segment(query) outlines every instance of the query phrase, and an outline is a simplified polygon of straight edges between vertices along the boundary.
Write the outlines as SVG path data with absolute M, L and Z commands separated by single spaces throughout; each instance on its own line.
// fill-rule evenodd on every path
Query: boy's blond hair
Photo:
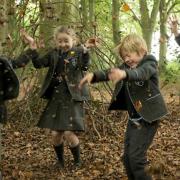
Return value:
M 120 55 L 122 59 L 123 58 L 123 54 L 126 53 L 130 53 L 135 52 L 139 55 L 143 53 L 146 54 L 147 54 L 148 50 L 147 45 L 144 39 L 138 35 L 136 34 L 130 34 L 128 35 L 122 39 L 121 43 L 117 46 L 117 50 L 119 55 Z

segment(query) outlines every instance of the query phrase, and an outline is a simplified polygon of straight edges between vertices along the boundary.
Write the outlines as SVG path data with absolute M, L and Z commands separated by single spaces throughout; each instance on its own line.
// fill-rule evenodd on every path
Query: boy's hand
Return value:
M 120 68 L 112 68 L 108 74 L 109 81 L 110 80 L 111 80 L 115 83 L 116 83 L 121 80 L 125 79 L 126 77 L 127 76 L 125 71 L 123 70 L 118 69 Z
M 100 39 L 96 37 L 97 38 L 92 38 L 88 39 L 85 43 L 85 47 L 87 48 L 91 48 L 96 47 L 100 44 Z
M 82 86 L 86 83 L 90 84 L 93 78 L 94 74 L 93 73 L 89 73 L 85 75 L 81 80 L 78 86 L 79 89 L 82 89 Z
M 21 29 L 20 32 L 20 34 L 24 42 L 29 44 L 30 48 L 33 49 L 37 49 L 37 46 L 35 40 L 23 29 Z
M 168 23 L 170 26 L 171 31 L 176 37 L 178 34 L 178 21 L 176 16 L 170 16 L 169 19 Z

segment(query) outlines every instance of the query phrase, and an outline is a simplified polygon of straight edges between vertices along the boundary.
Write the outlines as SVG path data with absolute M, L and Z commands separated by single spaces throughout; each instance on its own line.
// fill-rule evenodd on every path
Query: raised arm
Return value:
M 43 56 L 40 56 L 38 52 L 37 51 L 37 44 L 33 37 L 31 37 L 23 28 L 21 31 L 21 35 L 25 43 L 28 43 L 30 48 L 31 56 L 32 62 L 35 68 L 39 68 L 48 67 L 50 65 L 51 53 L 51 52 L 48 53 Z
M 17 69 L 15 68 L 20 68 L 26 66 L 29 62 L 30 60 L 35 58 L 37 57 L 37 53 L 29 49 L 29 50 L 26 51 L 18 57 L 14 59 L 10 59 L 11 63 L 13 67 L 13 68 Z
M 87 71 L 88 68 L 91 62 L 90 59 L 89 51 L 90 49 L 98 46 L 99 44 L 99 39 L 97 38 L 89 38 L 82 46 L 82 51 L 83 51 L 81 59 L 81 64 L 82 70 Z
M 157 62 L 153 56 L 149 55 L 148 55 L 146 59 L 141 63 L 143 64 L 138 67 L 133 69 L 127 69 L 125 70 L 126 74 L 126 80 L 129 81 L 144 81 L 150 79 L 151 76 L 157 73 Z
M 180 33 L 178 31 L 178 21 L 176 16 L 173 16 L 169 17 L 169 26 L 170 24 L 171 32 L 174 34 L 175 38 L 175 39 L 178 45 L 180 46 Z
M 11 63 L 13 67 L 13 68 L 17 69 L 15 68 L 19 68 L 23 67 L 28 64 L 30 60 L 36 58 L 37 56 L 37 54 L 35 50 L 36 49 L 36 45 L 33 38 L 28 35 L 24 29 L 21 29 L 20 32 L 21 37 L 24 42 L 29 43 L 30 49 L 29 49 L 21 54 L 19 57 L 12 59 L 10 58 Z

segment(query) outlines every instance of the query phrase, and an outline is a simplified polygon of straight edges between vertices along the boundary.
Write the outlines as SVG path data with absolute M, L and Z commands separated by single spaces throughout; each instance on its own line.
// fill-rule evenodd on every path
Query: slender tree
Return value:
M 11 35 L 13 33 L 16 28 L 16 17 L 15 12 L 16 14 L 15 4 L 15 0 L 8 0 L 7 3 L 7 8 L 8 22 L 8 31 Z
M 7 24 L 8 20 L 6 12 L 7 12 L 7 1 L 3 0 L 0 2 L 0 52 L 2 53 L 4 50 L 4 46 L 6 45 L 7 29 L 8 28 Z
M 5 0 L 1 0 L 3 1 L 0 1 L 0 53 L 2 54 L 4 53 L 4 49 L 7 49 L 5 48 L 6 44 L 7 30 L 7 13 L 6 15 L 7 9 L 7 2 Z M 1 142 L 2 138 L 1 133 L 1 129 L 2 125 L 0 123 L 0 165 L 1 163 L 1 158 L 2 150 L 2 146 Z
M 40 22 L 40 35 L 44 37 L 46 47 L 51 46 L 50 40 L 52 39 L 53 29 L 60 25 L 74 25 L 79 20 L 78 15 L 78 3 L 80 2 L 73 0 L 64 0 L 60 1 L 52 0 L 51 2 L 47 0 L 40 0 L 40 17 L 41 15 Z
M 150 53 L 151 49 L 152 35 L 153 34 L 156 23 L 156 21 L 159 9 L 160 1 L 161 0 L 154 0 L 153 3 L 152 11 L 150 13 L 150 11 L 148 7 L 148 3 L 147 1 L 149 0 L 139 0 L 140 10 L 141 17 L 140 22 L 141 27 L 144 39 L 145 39 Z
M 95 11 L 94 12 L 95 4 L 95 0 L 89 0 L 89 23 L 90 25 L 89 29 L 90 27 L 90 31 L 92 34 L 96 34 L 96 28 L 95 17 L 95 13 L 94 15 Z
M 180 1 L 178 0 L 161 0 L 160 3 L 159 11 L 160 13 L 160 38 L 159 43 L 160 41 L 159 60 L 159 65 L 160 73 L 164 72 L 166 64 L 166 62 L 167 44 L 168 37 L 167 32 L 167 20 L 169 15 L 178 4 L 180 4 Z
M 120 32 L 119 21 L 119 17 L 120 1 L 118 0 L 112 0 L 112 22 L 113 38 L 114 43 L 116 46 L 119 42 L 120 38 L 119 30 Z
M 82 19 L 82 23 L 85 28 L 87 28 L 88 22 L 88 7 L 87 9 L 88 5 L 87 3 L 89 2 L 86 0 L 82 0 L 80 1 L 81 3 L 81 10 L 82 14 L 81 12 L 82 16 L 81 15 Z

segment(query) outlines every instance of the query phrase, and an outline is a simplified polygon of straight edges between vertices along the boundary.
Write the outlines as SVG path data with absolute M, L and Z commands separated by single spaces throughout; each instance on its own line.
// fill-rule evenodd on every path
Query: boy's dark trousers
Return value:
M 150 124 L 150 123 L 143 121 L 145 120 L 140 120 L 140 126 L 138 126 L 131 121 L 129 119 L 125 136 L 125 145 L 124 150 L 123 161 L 126 171 L 129 180 L 152 180 L 151 176 L 146 173 L 145 168 L 147 161 L 146 154 L 149 147 L 152 142 L 153 139 L 158 127 L 160 121 L 156 121 Z

